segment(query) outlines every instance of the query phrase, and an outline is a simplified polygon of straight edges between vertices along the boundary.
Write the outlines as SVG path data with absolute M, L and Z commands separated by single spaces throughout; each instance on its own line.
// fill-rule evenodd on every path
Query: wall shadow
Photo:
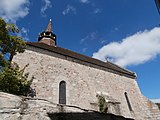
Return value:
M 64 113 L 60 112 L 62 113 L 47 113 L 51 120 L 133 120 L 135 119 L 125 118 L 121 116 L 117 116 L 112 114 L 107 114 L 95 112 L 91 112 L 77 113 Z

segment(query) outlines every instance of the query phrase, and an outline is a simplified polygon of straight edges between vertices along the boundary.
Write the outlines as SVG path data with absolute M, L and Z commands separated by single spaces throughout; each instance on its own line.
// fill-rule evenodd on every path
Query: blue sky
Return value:
M 21 31 L 19 34 L 21 36 L 27 41 L 37 42 L 38 34 L 43 31 L 46 27 L 50 18 L 52 19 L 53 25 L 53 31 L 57 36 L 57 42 L 58 46 L 69 49 L 76 52 L 92 57 L 105 61 L 108 60 L 112 62 L 128 69 L 137 73 L 137 81 L 142 92 L 147 97 L 152 99 L 156 98 L 160 98 L 160 73 L 159 75 L 160 67 L 160 26 L 159 28 L 160 21 L 160 17 L 157 10 L 155 5 L 154 0 L 1 0 L 0 9 L 0 17 L 2 17 L 8 22 L 14 23 L 18 26 Z

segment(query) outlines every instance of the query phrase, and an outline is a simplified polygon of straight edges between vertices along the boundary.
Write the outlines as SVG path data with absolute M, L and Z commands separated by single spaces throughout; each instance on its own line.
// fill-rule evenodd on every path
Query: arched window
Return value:
M 129 100 L 127 92 L 123 93 L 125 94 L 125 97 L 130 111 L 133 111 Z
M 61 81 L 59 84 L 59 104 L 66 104 L 66 82 L 65 81 Z

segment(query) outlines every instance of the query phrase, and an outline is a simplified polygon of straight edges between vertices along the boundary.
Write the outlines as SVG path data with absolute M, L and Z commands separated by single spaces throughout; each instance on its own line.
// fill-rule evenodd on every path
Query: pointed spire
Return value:
M 52 20 L 50 18 L 50 20 L 47 27 L 45 31 L 48 32 L 52 32 Z
M 56 46 L 56 36 L 52 31 L 52 23 L 51 18 L 50 20 L 47 27 L 45 31 L 41 32 L 38 38 L 38 41 L 42 43 L 44 43 L 51 46 Z

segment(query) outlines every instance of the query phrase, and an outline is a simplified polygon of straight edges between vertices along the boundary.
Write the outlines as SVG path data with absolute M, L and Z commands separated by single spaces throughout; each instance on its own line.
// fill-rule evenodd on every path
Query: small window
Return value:
M 130 111 L 133 111 L 129 100 L 127 92 L 123 93 L 125 94 L 125 97 Z
M 59 104 L 66 104 L 66 82 L 65 81 L 61 81 L 59 85 Z

